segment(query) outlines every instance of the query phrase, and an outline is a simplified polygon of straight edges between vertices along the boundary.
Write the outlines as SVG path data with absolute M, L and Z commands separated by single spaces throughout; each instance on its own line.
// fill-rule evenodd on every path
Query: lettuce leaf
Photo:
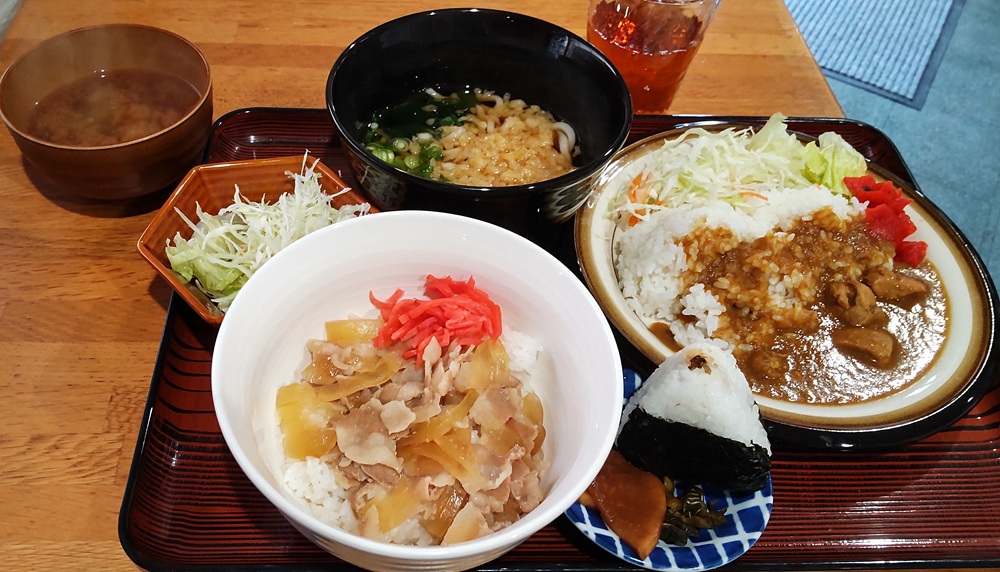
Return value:
M 827 132 L 820 135 L 817 141 L 810 142 L 804 147 L 805 161 L 803 171 L 803 175 L 811 182 L 823 185 L 840 194 L 851 196 L 843 181 L 845 177 L 857 177 L 865 174 L 868 168 L 865 158 L 845 141 L 839 134 L 832 132 Z

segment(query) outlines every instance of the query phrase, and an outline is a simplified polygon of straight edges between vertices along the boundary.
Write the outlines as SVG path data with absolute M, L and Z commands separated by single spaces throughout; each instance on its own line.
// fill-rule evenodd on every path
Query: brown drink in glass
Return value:
M 663 113 L 669 108 L 677 89 L 700 45 L 706 28 L 720 0 L 590 0 L 587 39 L 610 59 L 623 75 L 630 89 L 634 111 L 637 115 Z

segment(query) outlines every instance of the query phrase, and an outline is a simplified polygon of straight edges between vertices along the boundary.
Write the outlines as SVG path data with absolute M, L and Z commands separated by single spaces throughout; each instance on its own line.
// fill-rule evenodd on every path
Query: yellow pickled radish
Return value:
M 331 384 L 323 385 L 318 389 L 319 398 L 329 401 L 335 401 L 351 395 L 368 388 L 380 386 L 390 380 L 403 366 L 402 358 L 397 353 L 384 353 L 372 369 L 363 373 L 358 373 L 350 377 Z
M 434 440 L 429 442 L 407 443 L 397 443 L 397 455 L 407 463 L 417 463 L 419 458 L 425 458 L 430 460 L 442 467 L 446 472 L 455 477 L 462 469 L 461 464 L 444 452 L 438 444 Z
M 344 319 L 325 322 L 326 340 L 345 347 L 350 345 L 373 340 L 377 334 L 382 325 L 381 319 Z
M 315 389 L 308 384 L 296 383 L 280 387 L 277 392 L 276 405 L 278 419 L 283 435 L 283 445 L 286 453 L 289 457 L 300 460 L 310 457 L 320 457 L 331 451 L 336 444 L 336 432 L 328 421 L 337 415 L 337 411 L 333 404 L 319 398 Z
M 481 486 L 483 478 L 476 460 L 472 442 L 472 429 L 468 427 L 459 427 L 434 440 L 453 467 L 457 466 L 456 470 L 450 470 L 451 474 L 470 490 L 477 489 Z M 446 463 L 437 458 L 438 462 Z
M 511 385 L 511 379 L 509 371 L 509 357 L 505 348 L 500 340 L 489 340 L 478 345 L 473 351 L 471 359 L 462 365 L 454 382 L 455 387 L 462 392 L 474 389 L 482 392 L 491 387 L 505 387 Z
M 477 488 L 481 485 L 482 476 L 475 461 L 471 443 L 471 431 L 467 428 L 463 431 L 453 432 L 429 442 L 402 444 L 397 446 L 397 455 L 404 459 L 413 459 L 417 457 L 425 457 L 438 463 L 449 474 L 462 483 Z
M 326 359 L 315 359 L 306 366 L 303 370 L 301 376 L 303 382 L 308 384 L 317 385 L 329 385 L 337 382 L 330 360 Z
M 529 448 L 532 455 L 537 454 L 543 444 L 546 433 L 543 423 L 544 413 L 543 407 L 540 399 L 536 393 L 532 392 L 528 392 L 523 396 L 522 407 L 522 411 L 526 419 L 535 425 L 538 431 L 534 440 L 533 446 Z
M 493 454 L 502 457 L 506 457 L 515 445 L 521 444 L 521 438 L 517 431 L 511 427 L 505 422 L 497 422 L 493 420 L 489 420 L 480 425 L 480 438 L 479 442 Z M 526 451 L 532 448 L 530 443 L 525 445 Z
M 453 544 L 472 540 L 489 533 L 490 531 L 483 514 L 471 503 L 467 503 L 456 515 L 451 525 L 448 529 L 442 540 L 442 545 Z
M 443 435 L 468 415 L 479 394 L 473 390 L 468 392 L 458 404 L 453 407 L 444 410 L 428 420 L 414 425 L 410 434 L 399 441 L 405 445 L 431 441 Z
M 415 478 L 428 476 L 433 477 L 447 471 L 440 463 L 426 456 L 420 455 L 414 446 L 408 447 L 397 447 L 397 455 L 403 463 L 405 474 Z
M 533 423 L 537 425 L 542 425 L 543 421 L 544 413 L 541 401 L 535 392 L 529 391 L 524 394 L 522 401 L 522 410 L 526 418 Z
M 440 495 L 435 502 L 431 513 L 427 518 L 420 520 L 423 527 L 432 535 L 439 540 L 444 537 L 453 522 L 456 515 L 465 504 L 467 496 L 459 485 L 449 485 L 443 489 Z
M 398 479 L 394 487 L 386 494 L 380 498 L 375 500 L 373 504 L 378 510 L 380 530 L 384 533 L 395 528 L 416 514 L 421 506 L 421 501 L 409 480 L 404 476 Z

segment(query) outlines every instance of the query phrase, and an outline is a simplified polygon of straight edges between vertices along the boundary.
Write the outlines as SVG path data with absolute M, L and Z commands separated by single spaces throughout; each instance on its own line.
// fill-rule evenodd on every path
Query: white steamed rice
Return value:
M 706 340 L 725 345 L 721 340 L 714 339 L 720 316 L 725 310 L 721 302 L 701 284 L 694 283 L 694 275 L 703 269 L 691 266 L 681 241 L 698 228 L 724 229 L 732 232 L 728 244 L 713 245 L 723 251 L 768 235 L 787 241 L 795 240 L 787 232 L 797 220 L 808 218 L 814 213 L 828 207 L 841 219 L 853 218 L 863 212 L 864 206 L 855 198 L 833 193 L 827 188 L 817 185 L 808 185 L 797 188 L 775 188 L 768 192 L 766 200 L 751 197 L 736 205 L 726 200 L 705 198 L 687 201 L 679 206 L 653 210 L 634 226 L 620 225 L 616 230 L 613 258 L 620 289 L 629 307 L 648 323 L 662 322 L 668 325 L 676 341 L 682 346 Z M 798 277 L 776 274 L 772 279 L 772 304 L 793 305 L 797 303 L 793 293 Z M 656 169 L 657 154 L 653 153 L 634 164 L 620 178 L 624 185 L 642 170 Z
M 732 354 L 706 342 L 692 345 L 669 357 L 655 370 L 630 399 L 623 413 L 622 426 L 637 407 L 654 417 L 703 429 L 715 435 L 736 441 L 748 446 L 756 444 L 770 452 L 770 443 L 766 432 L 759 419 L 759 411 L 745 377 Z M 705 367 L 691 369 L 688 364 L 692 358 L 699 355 L 707 360 Z

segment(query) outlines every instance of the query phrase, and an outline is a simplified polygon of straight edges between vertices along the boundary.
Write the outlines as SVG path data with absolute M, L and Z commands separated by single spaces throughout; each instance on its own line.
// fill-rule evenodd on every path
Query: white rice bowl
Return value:
M 238 463 L 257 488 L 301 532 L 320 547 L 357 566 L 374 570 L 459 570 L 476 567 L 503 554 L 558 517 L 577 500 L 599 470 L 614 441 L 621 415 L 622 369 L 616 343 L 605 316 L 583 283 L 565 266 L 532 242 L 494 225 L 461 216 L 426 211 L 396 211 L 348 220 L 308 235 L 274 257 L 248 281 L 227 314 L 217 338 L 212 367 L 213 400 L 223 436 Z M 544 405 L 546 434 L 544 456 L 548 468 L 542 478 L 542 504 L 509 527 L 475 540 L 446 546 L 406 546 L 373 541 L 322 521 L 283 484 L 287 467 L 276 429 L 276 389 L 295 380 L 309 360 L 305 340 L 322 337 L 324 321 L 370 310 L 369 292 L 383 299 L 399 287 L 411 295 L 420 295 L 426 274 L 464 279 L 470 276 L 503 309 L 505 332 L 523 332 L 543 347 L 529 383 Z M 318 506 L 341 506 L 334 491 L 303 488 Z M 321 468 L 307 464 L 294 471 L 325 479 Z

